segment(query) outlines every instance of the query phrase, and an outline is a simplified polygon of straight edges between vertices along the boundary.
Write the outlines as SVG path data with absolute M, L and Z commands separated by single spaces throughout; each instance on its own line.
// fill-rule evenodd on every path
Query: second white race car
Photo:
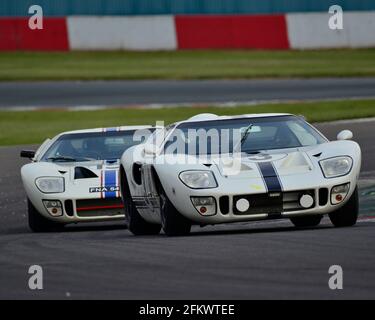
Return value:
M 152 127 L 139 126 L 129 127 L 105 128 L 67 132 L 58 135 L 52 139 L 47 139 L 36 152 L 32 151 L 22 151 L 20 156 L 30 158 L 32 162 L 22 167 L 21 174 L 24 187 L 27 195 L 29 227 L 35 232 L 41 232 L 57 230 L 70 223 L 113 220 L 124 219 L 123 203 L 120 196 L 118 179 L 119 159 L 125 150 L 141 142 L 134 139 L 135 131 L 145 136 L 153 131 Z
M 328 214 L 333 224 L 338 227 L 355 225 L 358 214 L 358 194 L 357 185 L 361 164 L 361 150 L 357 142 L 351 141 L 352 133 L 347 130 L 339 133 L 337 141 L 330 141 L 320 132 L 300 117 L 288 114 L 259 114 L 227 117 L 203 114 L 156 131 L 146 144 L 130 148 L 122 155 L 120 173 L 122 196 L 126 204 L 125 209 L 130 231 L 137 235 L 142 234 L 158 234 L 162 227 L 166 235 L 183 235 L 189 233 L 193 224 L 203 225 L 271 219 L 288 218 L 298 227 L 318 226 L 324 214 Z M 216 131 L 220 133 L 217 141 L 214 136 Z M 238 131 L 237 139 L 233 139 Z

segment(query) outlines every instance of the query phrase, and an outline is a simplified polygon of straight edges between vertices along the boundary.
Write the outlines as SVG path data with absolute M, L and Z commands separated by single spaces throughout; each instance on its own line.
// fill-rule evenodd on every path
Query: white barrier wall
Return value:
M 177 50 L 177 45 L 174 18 L 173 16 L 157 16 L 117 17 L 111 17 L 73 16 L 67 18 L 67 23 L 70 47 L 71 50 Z
M 332 48 L 362 48 L 375 46 L 375 12 L 344 12 L 344 30 L 331 30 L 328 25 L 330 15 L 327 13 L 313 13 L 287 14 L 287 23 L 289 40 L 291 49 L 309 49 Z

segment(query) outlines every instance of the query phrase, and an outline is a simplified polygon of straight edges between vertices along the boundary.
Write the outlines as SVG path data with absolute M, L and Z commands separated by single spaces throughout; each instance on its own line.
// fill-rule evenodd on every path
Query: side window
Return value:
M 318 144 L 318 142 L 316 138 L 302 126 L 298 123 L 293 121 L 294 122 L 288 122 L 287 124 L 290 129 L 295 135 L 303 147 L 304 146 L 314 145 Z

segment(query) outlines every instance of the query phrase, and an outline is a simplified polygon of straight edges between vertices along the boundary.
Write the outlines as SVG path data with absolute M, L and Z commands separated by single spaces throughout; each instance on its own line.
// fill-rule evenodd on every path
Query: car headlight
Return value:
M 347 175 L 351 170 L 353 162 L 352 158 L 351 158 L 347 156 L 340 156 L 342 157 L 338 157 L 326 159 L 319 162 L 324 175 L 327 178 L 332 178 Z
M 210 171 L 183 171 L 185 172 L 181 172 L 179 176 L 181 181 L 187 186 L 190 188 L 195 189 L 202 189 L 215 188 L 218 186 L 215 178 L 212 172 Z
M 60 177 L 42 177 L 36 179 L 35 183 L 38 189 L 43 193 L 62 193 L 65 191 L 65 187 L 64 178 Z

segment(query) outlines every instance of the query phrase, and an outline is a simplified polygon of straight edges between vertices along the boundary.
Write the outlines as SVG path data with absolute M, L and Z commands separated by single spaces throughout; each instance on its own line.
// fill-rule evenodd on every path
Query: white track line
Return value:
M 19 106 L 2 108 L 1 111 L 36 111 L 47 110 L 78 111 L 89 111 L 107 109 L 152 109 L 175 108 L 181 107 L 202 108 L 212 107 L 223 108 L 235 108 L 241 106 L 255 106 L 267 104 L 291 104 L 304 103 L 345 101 L 346 100 L 352 101 L 363 100 L 371 100 L 375 99 L 375 95 L 374 97 L 355 97 L 343 99 L 339 98 L 314 99 L 292 100 L 283 100 L 279 99 L 267 100 L 256 100 L 237 102 L 232 101 L 224 102 L 212 102 L 190 103 L 189 102 L 183 103 L 166 103 L 162 104 L 158 103 L 146 104 L 118 105 L 80 105 L 64 107 L 50 106 L 43 107 L 33 106 Z M 346 123 L 351 120 L 339 120 L 343 122 L 336 122 L 339 123 Z M 357 119 L 358 122 L 364 122 L 368 119 Z M 375 119 L 374 117 L 369 119 Z

